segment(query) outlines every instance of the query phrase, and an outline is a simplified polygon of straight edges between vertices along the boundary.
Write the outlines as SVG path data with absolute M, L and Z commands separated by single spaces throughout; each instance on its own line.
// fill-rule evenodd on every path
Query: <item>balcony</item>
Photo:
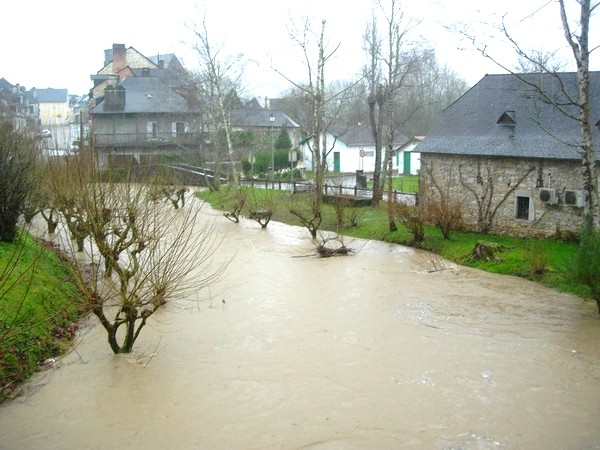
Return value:
M 131 148 L 142 149 L 163 148 L 165 149 L 181 147 L 188 149 L 195 148 L 203 144 L 205 135 L 204 133 L 191 133 L 189 132 L 179 133 L 99 133 L 95 132 L 93 134 L 95 146 L 99 148 L 120 149 L 133 149 Z

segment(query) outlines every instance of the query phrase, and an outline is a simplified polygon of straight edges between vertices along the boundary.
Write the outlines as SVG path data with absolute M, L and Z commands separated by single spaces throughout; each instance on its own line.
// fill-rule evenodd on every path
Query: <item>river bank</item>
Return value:
M 292 448 L 597 448 L 600 436 L 596 425 L 600 400 L 600 351 L 597 345 L 600 333 L 594 308 L 572 297 L 517 277 L 498 276 L 458 265 L 436 273 L 422 270 L 428 256 L 417 249 L 370 240 L 348 239 L 355 252 L 352 257 L 318 258 L 305 229 L 274 222 L 263 230 L 256 222 L 242 218 L 236 225 L 205 204 L 204 220 L 215 221 L 223 241 L 218 258 L 235 257 L 222 281 L 210 289 L 168 304 L 153 317 L 133 354 L 114 356 L 107 346 L 103 329 L 93 323 L 79 332 L 76 349 L 50 370 L 35 376 L 26 395 L 0 408 L 1 449 L 63 448 L 228 448 L 251 449 Z

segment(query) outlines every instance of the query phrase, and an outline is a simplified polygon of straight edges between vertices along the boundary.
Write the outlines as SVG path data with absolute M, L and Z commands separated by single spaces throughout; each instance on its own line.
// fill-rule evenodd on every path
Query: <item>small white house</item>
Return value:
M 419 143 L 423 140 L 424 136 L 415 136 L 399 147 L 395 154 L 395 166 L 398 170 L 398 173 L 408 175 L 408 174 L 415 175 L 419 173 L 420 169 L 420 153 L 415 150 Z
M 328 149 L 327 168 L 329 172 L 342 173 L 351 173 L 361 169 L 366 173 L 373 172 L 375 168 L 375 145 L 370 126 L 359 125 L 342 133 L 328 132 L 326 136 L 326 148 Z M 397 137 L 397 142 L 394 146 L 396 150 L 393 170 L 403 173 L 407 169 L 407 173 L 416 173 L 419 169 L 419 154 L 413 151 L 421 138 L 409 139 L 402 135 Z M 313 138 L 301 140 L 300 145 L 303 164 L 309 171 L 312 167 L 312 151 L 314 142 Z M 382 158 L 385 153 L 385 149 L 382 150 Z

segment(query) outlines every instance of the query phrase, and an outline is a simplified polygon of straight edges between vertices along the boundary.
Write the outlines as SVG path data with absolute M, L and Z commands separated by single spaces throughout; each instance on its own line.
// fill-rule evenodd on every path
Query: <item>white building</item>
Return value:
M 328 148 L 327 163 L 327 171 L 338 173 L 349 173 L 361 170 L 366 173 L 373 172 L 375 168 L 375 144 L 370 126 L 359 125 L 342 133 L 327 132 L 324 146 L 321 140 L 321 148 Z M 393 161 L 393 170 L 397 173 L 417 174 L 420 167 L 420 159 L 418 154 L 414 151 L 416 146 L 422 138 L 418 137 L 410 139 L 401 134 L 394 145 L 395 153 Z M 301 160 L 307 170 L 312 170 L 314 139 L 303 139 L 300 143 Z M 382 151 L 382 159 L 385 152 L 385 147 Z

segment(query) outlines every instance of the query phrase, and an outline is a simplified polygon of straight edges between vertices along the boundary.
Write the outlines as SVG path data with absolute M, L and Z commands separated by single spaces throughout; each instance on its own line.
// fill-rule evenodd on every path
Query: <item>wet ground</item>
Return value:
M 445 263 L 443 271 L 427 271 L 441 261 L 409 248 L 377 242 L 347 239 L 345 243 L 357 252 L 351 257 L 316 258 L 306 230 L 272 222 L 265 231 L 254 220 L 233 224 L 205 206 L 204 215 L 216 219 L 218 233 L 225 233 L 222 256 L 236 255 L 221 283 L 192 297 L 169 304 L 155 316 L 138 341 L 134 355 L 113 356 L 102 329 L 91 318 L 73 351 L 49 370 L 34 378 L 23 396 L 0 408 L 0 449 L 176 449 L 200 448 L 213 449 L 389 449 L 396 448 L 437 449 L 600 449 L 600 323 L 594 305 L 517 278 L 498 276 Z

